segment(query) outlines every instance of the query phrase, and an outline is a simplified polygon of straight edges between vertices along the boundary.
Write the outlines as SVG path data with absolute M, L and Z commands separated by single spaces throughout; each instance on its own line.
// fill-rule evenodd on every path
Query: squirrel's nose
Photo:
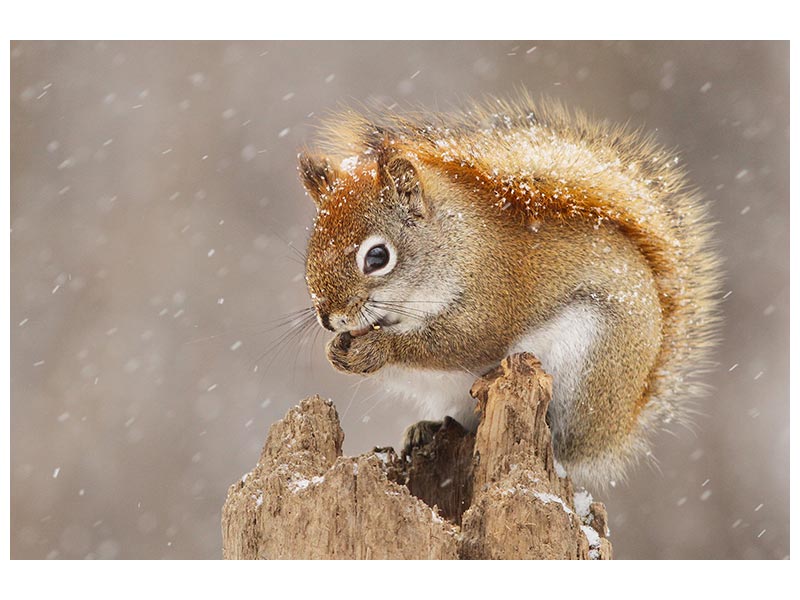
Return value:
M 323 327 L 331 331 L 335 331 L 334 327 L 331 326 L 329 315 L 321 312 L 320 317 L 320 321 Z
M 323 326 L 330 331 L 341 332 L 348 328 L 348 318 L 344 315 L 340 313 L 320 313 L 320 321 Z

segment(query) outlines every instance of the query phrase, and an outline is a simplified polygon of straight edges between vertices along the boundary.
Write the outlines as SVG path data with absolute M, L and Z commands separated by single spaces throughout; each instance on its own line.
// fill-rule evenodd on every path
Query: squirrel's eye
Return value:
M 357 266 L 362 273 L 369 276 L 374 277 L 384 276 L 392 272 L 397 263 L 397 252 L 391 242 L 381 235 L 371 235 L 358 245 L 358 249 L 356 253 L 356 262 Z
M 389 251 L 385 245 L 381 244 L 369 249 L 364 258 L 364 273 L 369 274 L 383 268 L 389 263 L 390 257 Z

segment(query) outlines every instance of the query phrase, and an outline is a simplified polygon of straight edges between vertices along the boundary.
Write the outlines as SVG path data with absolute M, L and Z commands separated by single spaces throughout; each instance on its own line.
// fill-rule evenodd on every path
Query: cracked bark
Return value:
M 271 428 L 256 468 L 230 487 L 222 513 L 223 557 L 231 559 L 400 559 L 471 559 L 475 558 L 558 559 L 611 558 L 612 549 L 607 537 L 607 518 L 603 505 L 594 501 L 582 515 L 576 509 L 572 482 L 557 475 L 546 414 L 551 395 L 551 378 L 542 371 L 539 361 L 527 353 L 507 357 L 498 368 L 476 381 L 471 392 L 477 398 L 482 417 L 476 434 L 468 433 L 456 422 L 448 419 L 429 445 L 414 450 L 410 461 L 403 461 L 390 449 L 354 457 L 342 457 L 343 434 L 333 402 L 314 396 L 304 400 Z

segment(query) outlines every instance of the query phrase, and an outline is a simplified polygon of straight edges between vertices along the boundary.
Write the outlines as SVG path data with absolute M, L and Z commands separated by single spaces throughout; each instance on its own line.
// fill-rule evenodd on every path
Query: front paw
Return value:
M 369 374 L 375 372 L 385 365 L 388 360 L 388 345 L 385 339 L 385 334 L 377 332 L 371 332 L 354 338 L 349 332 L 339 334 L 329 341 L 326 347 L 326 354 L 329 361 L 335 368 L 346 373 L 357 374 Z

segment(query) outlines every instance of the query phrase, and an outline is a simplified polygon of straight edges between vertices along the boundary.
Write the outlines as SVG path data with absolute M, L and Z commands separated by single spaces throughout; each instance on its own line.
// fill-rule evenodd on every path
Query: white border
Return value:
M 265 39 L 330 39 L 334 36 L 364 40 L 382 36 L 400 39 L 500 39 L 537 37 L 547 39 L 653 38 L 668 39 L 789 39 L 792 33 L 788 3 L 763 1 L 756 4 L 679 2 L 657 5 L 639 2 L 608 2 L 532 3 L 497 1 L 469 6 L 406 0 L 396 3 L 355 2 L 335 3 L 300 2 L 286 9 L 286 3 L 232 1 L 207 4 L 141 0 L 135 3 L 83 2 L 6 2 L 2 19 L 11 39 L 81 39 L 106 37 L 128 39 Z M 418 593 L 466 598 L 507 596 L 592 597 L 675 599 L 679 593 L 694 597 L 762 597 L 797 589 L 789 562 L 637 562 L 597 564 L 537 563 L 383 563 L 317 562 L 251 563 L 149 562 L 13 562 L 5 565 L 4 588 L 11 598 L 65 597 L 98 598 L 224 597 L 234 594 L 277 596 L 373 596 L 393 598 Z M 791 321 L 791 390 L 795 390 L 797 367 L 797 321 Z M 9 102 L 9 45 L 3 51 L 5 102 Z M 7 289 L 2 297 L 4 315 L 3 332 L 9 340 L 9 294 Z M 6 191 L 9 187 L 8 143 L 3 149 L 2 178 Z M 9 510 L 8 469 L 3 478 L 2 506 Z M 9 356 L 5 356 L 3 390 L 9 390 Z M 3 465 L 9 465 L 9 440 L 1 444 Z M 792 265 L 797 264 L 798 242 L 791 238 Z M 9 268 L 8 243 L 3 244 L 2 265 Z M 3 412 L 3 433 L 8 435 L 8 401 Z M 792 507 L 797 503 L 796 477 L 792 477 Z M 797 277 L 791 281 L 792 304 L 797 297 Z M 792 110 L 799 95 L 792 76 Z M 791 465 L 794 476 L 797 454 L 793 444 Z M 797 232 L 797 210 L 793 210 L 790 221 Z M 8 141 L 9 118 L 1 121 Z M 3 519 L 3 531 L 8 541 L 8 519 Z M 791 51 L 792 65 L 798 64 L 795 47 Z M 792 413 L 792 425 L 797 425 L 797 408 Z M 795 174 L 797 157 L 793 154 L 791 163 Z
M 757 3 L 675 0 L 665 4 L 644 3 L 639 0 L 573 0 L 569 2 L 521 2 L 517 0 L 501 0 L 457 4 L 414 0 L 380 3 L 373 0 L 355 0 L 339 3 L 322 0 L 307 0 L 295 3 L 234 0 L 207 3 L 182 1 L 142 0 L 132 3 L 117 3 L 99 0 L 33 1 L 27 2 L 6 2 L 3 8 L 4 27 L 10 30 L 9 39 L 256 39 L 299 40 L 448 39 L 453 40 L 534 39 L 790 39 L 794 30 L 785 0 L 763 0 Z

